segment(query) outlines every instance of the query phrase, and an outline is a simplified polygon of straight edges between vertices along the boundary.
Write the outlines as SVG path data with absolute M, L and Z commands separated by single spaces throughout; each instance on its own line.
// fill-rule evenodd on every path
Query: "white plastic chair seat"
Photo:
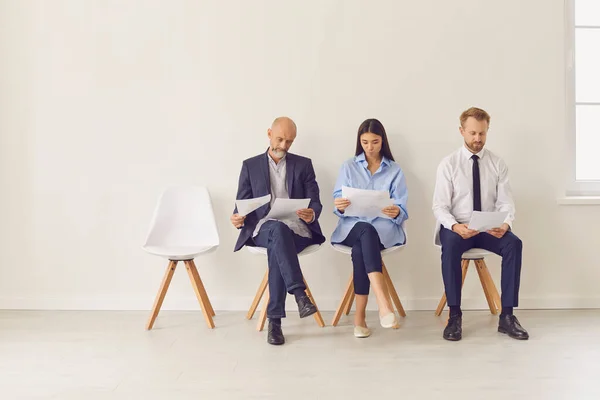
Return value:
M 166 258 L 170 260 L 178 261 L 194 259 L 200 255 L 208 253 L 216 250 L 218 246 L 144 246 L 143 249 L 148 252 L 148 253 Z
M 199 255 L 215 250 L 219 244 L 219 238 L 209 193 L 205 187 L 185 186 L 173 186 L 166 189 L 162 194 L 157 204 L 147 239 L 142 248 L 150 254 L 166 258 L 175 261 L 182 261 L 194 259 Z
M 351 255 L 352 249 L 351 247 L 340 244 L 331 244 L 331 247 L 335 250 L 345 254 Z M 389 254 L 390 253 L 401 249 L 405 247 L 405 245 L 399 245 L 384 249 L 381 251 L 381 255 Z
M 473 260 L 479 259 L 483 259 L 487 256 L 495 254 L 491 252 L 483 249 L 477 248 L 473 248 L 463 253 L 462 258 L 462 259 Z
M 255 246 L 245 246 L 248 251 L 253 254 L 263 255 L 267 256 L 267 248 Z M 298 256 L 302 256 L 310 254 L 315 252 L 319 250 L 321 245 L 315 244 L 312 245 L 310 245 L 298 254 Z

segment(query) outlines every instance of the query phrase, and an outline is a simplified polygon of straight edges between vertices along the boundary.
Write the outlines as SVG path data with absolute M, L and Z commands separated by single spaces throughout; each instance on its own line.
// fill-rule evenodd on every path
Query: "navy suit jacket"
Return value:
M 319 189 L 311 160 L 305 157 L 289 153 L 286 156 L 286 175 L 289 199 L 301 199 L 310 198 L 309 208 L 313 209 L 316 217 L 312 223 L 307 224 L 311 231 L 313 243 L 320 244 L 325 241 L 318 220 L 322 210 L 322 205 L 319 198 Z M 243 162 L 239 179 L 238 190 L 236 199 L 249 199 L 264 196 L 271 193 L 270 176 L 267 152 L 248 159 Z M 247 215 L 233 251 L 237 251 L 245 245 L 254 246 L 253 233 L 259 221 L 270 212 L 270 202 Z M 233 213 L 238 213 L 236 207 Z

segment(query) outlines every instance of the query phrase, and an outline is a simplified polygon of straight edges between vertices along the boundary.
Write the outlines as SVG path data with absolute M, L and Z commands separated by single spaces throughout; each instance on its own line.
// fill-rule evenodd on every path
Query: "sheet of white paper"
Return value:
M 345 215 L 350 216 L 373 218 L 377 217 L 390 218 L 382 213 L 382 209 L 393 204 L 393 200 L 391 199 L 388 191 L 358 189 L 344 186 L 342 188 L 342 197 L 346 198 L 350 201 L 350 205 L 346 209 L 344 213 Z
M 487 212 L 473 211 L 471 219 L 467 228 L 483 232 L 491 229 L 500 227 L 504 222 L 509 212 Z
M 270 202 L 271 198 L 270 194 L 264 196 L 256 198 L 250 199 L 236 200 L 236 204 L 239 216 L 245 216 L 262 206 Z
M 309 202 L 310 204 L 310 199 L 292 199 L 276 198 L 273 204 L 269 213 L 266 218 L 270 219 L 281 220 L 299 218 L 296 213 L 296 211 L 301 209 L 308 208 Z

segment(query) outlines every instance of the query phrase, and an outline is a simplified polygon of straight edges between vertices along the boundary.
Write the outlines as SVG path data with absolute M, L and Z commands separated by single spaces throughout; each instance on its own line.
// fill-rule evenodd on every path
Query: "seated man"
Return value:
M 448 305 L 450 309 L 450 316 L 443 334 L 444 340 L 459 341 L 462 337 L 461 289 L 462 283 L 461 261 L 463 252 L 473 248 L 481 248 L 502 256 L 501 288 L 502 292 L 501 297 L 502 309 L 499 321 L 498 331 L 516 339 L 528 339 L 529 335 L 513 314 L 513 308 L 518 306 L 522 251 L 522 242 L 511 230 L 515 210 L 508 179 L 508 170 L 504 161 L 495 154 L 484 148 L 490 120 L 489 114 L 482 109 L 470 108 L 460 115 L 460 129 L 465 145 L 442 160 L 438 168 L 433 201 L 433 211 L 440 227 L 439 238 L 442 248 L 442 271 Z M 506 211 L 508 215 L 502 225 L 486 232 L 471 231 L 467 225 L 474 210 L 487 212 Z
M 237 195 L 237 199 L 249 199 L 271 194 L 271 203 L 263 206 L 246 216 L 239 216 L 236 208 L 230 219 L 233 225 L 241 231 L 234 252 L 246 245 L 263 247 L 267 249 L 269 273 L 268 277 L 270 298 L 267 310 L 269 321 L 267 342 L 274 345 L 283 345 L 285 341 L 281 328 L 281 318 L 285 317 L 285 302 L 287 293 L 294 294 L 301 319 L 314 314 L 317 310 L 306 294 L 304 281 L 297 254 L 310 245 L 323 243 L 325 239 L 321 231 L 318 221 L 322 208 L 319 197 L 319 190 L 311 160 L 288 152 L 296 136 L 296 124 L 286 116 L 275 119 L 267 133 L 271 143 L 268 150 L 264 153 L 244 161 L 240 175 Z M 289 220 L 271 220 L 266 217 L 276 198 L 311 199 L 308 208 L 297 211 L 297 217 Z

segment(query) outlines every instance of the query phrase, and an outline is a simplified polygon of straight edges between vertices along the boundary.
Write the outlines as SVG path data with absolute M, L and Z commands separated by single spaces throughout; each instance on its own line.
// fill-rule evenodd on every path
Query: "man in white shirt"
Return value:
M 462 339 L 462 326 L 461 297 L 462 277 L 461 262 L 463 252 L 473 248 L 481 248 L 502 256 L 501 289 L 502 310 L 499 321 L 498 331 L 516 339 L 525 340 L 530 337 L 513 314 L 513 308 L 518 306 L 518 296 L 520 279 L 522 252 L 522 242 L 511 230 L 515 209 L 509 184 L 507 166 L 501 158 L 484 148 L 489 127 L 490 117 L 486 111 L 473 107 L 463 112 L 460 118 L 460 132 L 464 139 L 464 145 L 458 150 L 443 159 L 438 167 L 433 202 L 433 212 L 440 226 L 439 241 L 442 247 L 442 273 L 448 305 L 450 309 L 450 317 L 443 333 L 444 339 L 454 341 Z M 487 212 L 504 211 L 509 213 L 502 225 L 487 232 L 480 232 L 468 229 L 468 223 L 474 210 Z

